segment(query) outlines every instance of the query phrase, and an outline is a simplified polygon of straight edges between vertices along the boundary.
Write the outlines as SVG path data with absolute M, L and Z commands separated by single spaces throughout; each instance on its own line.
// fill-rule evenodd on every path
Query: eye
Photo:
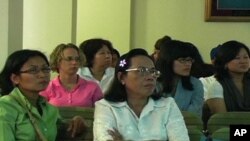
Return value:
M 36 67 L 32 68 L 31 67 L 28 71 L 31 73 L 35 73 L 39 71 L 40 70 Z
M 148 68 L 144 67 L 138 67 L 138 71 L 141 73 L 144 73 L 148 71 Z
M 41 68 L 42 72 L 43 72 L 47 73 L 51 71 L 51 68 L 49 67 L 43 67 L 45 68 Z

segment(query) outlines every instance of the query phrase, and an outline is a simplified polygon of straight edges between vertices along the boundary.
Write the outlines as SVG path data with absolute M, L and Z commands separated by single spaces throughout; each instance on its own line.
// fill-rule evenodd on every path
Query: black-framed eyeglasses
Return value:
M 80 62 L 80 57 L 78 56 L 76 57 L 70 56 L 66 57 L 62 57 L 62 60 L 64 60 L 68 62 L 70 62 L 74 60 L 74 61 L 79 62 Z
M 51 68 L 49 67 L 43 67 L 41 68 L 37 67 L 33 67 L 27 70 L 21 71 L 18 72 L 21 73 L 26 73 L 33 74 L 37 74 L 41 71 L 44 73 L 50 73 L 51 72 Z
M 191 64 L 195 62 L 196 61 L 192 58 L 189 57 L 185 58 L 179 58 L 176 60 L 182 64 L 185 64 L 190 63 Z
M 126 69 L 127 72 L 134 71 L 138 71 L 141 76 L 151 75 L 156 78 L 157 78 L 161 75 L 160 71 L 154 68 L 141 67 L 137 67 L 137 68 Z

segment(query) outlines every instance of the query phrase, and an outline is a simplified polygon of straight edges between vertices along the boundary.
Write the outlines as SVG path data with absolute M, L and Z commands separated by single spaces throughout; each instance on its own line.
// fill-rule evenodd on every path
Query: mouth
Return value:
M 39 84 L 46 85 L 50 82 L 46 80 L 38 82 Z
M 154 89 L 155 87 L 155 85 L 153 84 L 148 84 L 144 85 L 145 88 L 150 89 Z

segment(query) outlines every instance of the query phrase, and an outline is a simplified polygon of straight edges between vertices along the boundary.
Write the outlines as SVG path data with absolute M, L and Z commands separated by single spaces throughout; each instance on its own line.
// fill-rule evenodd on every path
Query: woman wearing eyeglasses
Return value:
M 45 55 L 39 51 L 33 50 L 21 50 L 13 53 L 9 56 L 3 69 L 0 75 L 0 82 L 3 96 L 0 99 L 0 141 L 11 141 L 18 140 L 33 141 L 37 140 L 42 141 L 54 141 L 56 138 L 58 126 L 57 126 L 60 122 L 58 110 L 53 106 L 47 103 L 45 99 L 39 96 L 39 92 L 45 89 L 49 83 L 50 77 L 50 70 L 49 63 Z M 80 116 L 76 116 L 69 124 L 68 130 L 71 134 L 72 138 L 77 134 L 82 132 L 84 127 L 84 121 Z
M 59 44 L 53 51 L 50 56 L 50 63 L 52 71 L 56 71 L 59 75 L 51 81 L 46 89 L 40 93 L 43 96 L 47 99 L 49 103 L 55 106 L 67 106 L 88 107 L 94 107 L 94 103 L 102 98 L 103 98 L 103 94 L 99 86 L 94 82 L 86 80 L 80 77 L 77 73 L 80 66 L 83 66 L 84 61 L 84 57 L 81 53 L 78 47 L 73 44 L 69 43 L 70 44 Z
M 177 104 L 181 111 L 188 111 L 197 114 L 201 117 L 203 102 L 203 98 L 204 92 L 202 83 L 196 78 L 191 76 L 190 73 L 194 59 L 192 47 L 190 43 L 188 43 L 176 40 L 171 41 L 163 43 L 161 49 L 160 56 L 156 64 L 156 68 L 160 70 L 162 74 L 159 79 L 161 91 L 163 92 L 165 96 L 174 98 Z
M 115 68 L 115 73 L 114 80 L 108 92 L 104 97 L 104 98 L 96 103 L 94 119 L 94 140 L 98 141 L 115 140 L 157 140 L 180 141 L 188 141 L 189 139 L 182 115 L 176 104 L 172 98 L 163 98 L 161 94 L 155 92 L 156 80 L 160 73 L 156 68 L 152 59 L 144 49 L 133 49 L 124 55 L 123 54 Z

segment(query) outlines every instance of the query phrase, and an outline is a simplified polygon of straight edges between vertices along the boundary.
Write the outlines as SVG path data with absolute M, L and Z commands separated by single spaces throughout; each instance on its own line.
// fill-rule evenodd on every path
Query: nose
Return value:
M 112 57 L 111 53 L 107 53 L 104 55 L 108 58 L 111 58 Z
M 189 61 L 185 61 L 183 64 L 188 66 L 192 66 L 193 62 Z
M 148 80 L 156 80 L 158 78 L 153 74 L 155 73 L 151 73 L 149 72 L 145 74 L 145 79 Z

